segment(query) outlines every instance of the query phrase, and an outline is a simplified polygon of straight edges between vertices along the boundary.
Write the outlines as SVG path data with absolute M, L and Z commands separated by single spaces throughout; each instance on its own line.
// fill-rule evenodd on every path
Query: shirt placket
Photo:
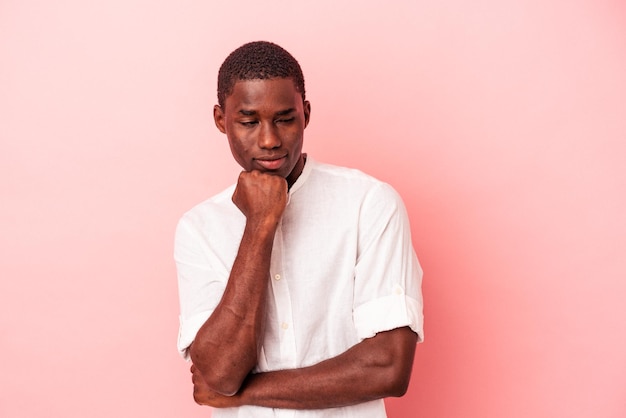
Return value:
M 276 232 L 270 272 L 273 296 L 276 304 L 277 320 L 277 326 L 279 330 L 279 334 L 280 356 L 283 367 L 295 368 L 297 366 L 296 359 L 296 348 L 293 318 L 293 313 L 289 289 L 287 273 L 285 270 L 284 255 L 284 240 L 282 224 L 279 224 Z

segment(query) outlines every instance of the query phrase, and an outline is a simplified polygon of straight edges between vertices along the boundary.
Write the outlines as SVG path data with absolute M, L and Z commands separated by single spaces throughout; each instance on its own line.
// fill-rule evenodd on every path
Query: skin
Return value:
M 244 232 L 223 297 L 212 315 L 200 329 L 190 349 L 193 364 L 191 368 L 196 403 L 219 408 L 246 405 L 296 409 L 316 409 L 350 405 L 389 396 L 402 396 L 407 389 L 411 372 L 417 335 L 406 327 L 380 333 L 359 343 L 340 355 L 306 368 L 251 374 L 251 370 L 256 366 L 264 332 L 270 261 L 274 235 L 286 206 L 288 188 L 297 180 L 304 166 L 304 157 L 302 153 L 303 135 L 310 118 L 310 103 L 303 100 L 291 79 L 278 79 L 238 81 L 222 107 L 214 106 L 215 125 L 227 136 L 233 157 L 243 167 L 232 200 L 246 217 Z

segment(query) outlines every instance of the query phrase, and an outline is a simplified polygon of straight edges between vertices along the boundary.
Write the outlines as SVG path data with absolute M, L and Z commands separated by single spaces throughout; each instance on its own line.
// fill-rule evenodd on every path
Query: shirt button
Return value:
M 281 279 L 281 275 L 279 274 L 275 274 L 274 278 L 276 279 L 274 280 L 278 280 L 277 281 Z
M 284 321 L 281 325 L 281 327 L 283 330 L 287 330 L 289 328 L 289 324 L 285 322 Z

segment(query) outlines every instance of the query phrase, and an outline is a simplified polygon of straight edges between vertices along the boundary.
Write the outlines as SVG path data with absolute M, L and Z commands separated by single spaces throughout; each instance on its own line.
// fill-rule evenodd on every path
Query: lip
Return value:
M 270 157 L 266 158 L 259 158 L 255 159 L 257 164 L 267 170 L 271 171 L 280 169 L 286 161 L 286 155 L 281 157 L 275 158 Z

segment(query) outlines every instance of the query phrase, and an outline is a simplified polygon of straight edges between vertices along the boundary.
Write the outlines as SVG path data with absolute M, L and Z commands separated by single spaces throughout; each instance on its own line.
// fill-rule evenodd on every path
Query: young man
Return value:
M 422 339 L 421 269 L 413 251 L 408 220 L 402 201 L 391 187 L 356 170 L 321 164 L 302 152 L 304 130 L 310 121 L 311 105 L 305 98 L 304 79 L 299 64 L 286 50 L 269 42 L 253 42 L 236 49 L 223 63 L 218 76 L 218 103 L 213 110 L 216 127 L 227 136 L 234 159 L 244 168 L 236 184 L 192 209 L 181 218 L 176 233 L 175 258 L 177 263 L 181 309 L 178 347 L 182 355 L 194 363 L 191 368 L 195 402 L 215 407 L 213 417 L 385 417 L 383 397 L 404 395 L 409 382 L 416 343 Z

